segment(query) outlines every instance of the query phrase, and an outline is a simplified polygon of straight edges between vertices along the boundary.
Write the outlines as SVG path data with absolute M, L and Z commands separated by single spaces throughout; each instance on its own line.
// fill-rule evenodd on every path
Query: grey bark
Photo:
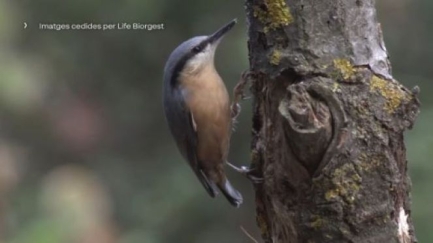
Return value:
M 281 243 L 368 242 L 380 243 L 415 242 L 410 206 L 410 181 L 408 174 L 403 132 L 412 126 L 419 111 L 418 89 L 409 90 L 393 79 L 387 53 L 377 19 L 373 0 L 286 0 L 247 0 L 246 8 L 249 25 L 249 52 L 251 89 L 255 98 L 253 122 L 252 163 L 253 175 L 264 179 L 263 183 L 255 184 L 257 212 L 257 222 L 265 242 Z

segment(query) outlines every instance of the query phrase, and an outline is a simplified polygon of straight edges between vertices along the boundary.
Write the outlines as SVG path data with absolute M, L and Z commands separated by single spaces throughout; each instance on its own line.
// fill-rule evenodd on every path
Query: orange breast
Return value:
M 193 115 L 197 130 L 198 139 L 197 156 L 203 162 L 202 166 L 213 166 L 225 162 L 227 156 L 231 130 L 231 121 L 229 103 L 229 96 L 226 88 L 221 78 L 213 67 L 207 67 L 198 75 L 187 75 L 181 76 L 181 84 L 186 91 L 186 103 Z

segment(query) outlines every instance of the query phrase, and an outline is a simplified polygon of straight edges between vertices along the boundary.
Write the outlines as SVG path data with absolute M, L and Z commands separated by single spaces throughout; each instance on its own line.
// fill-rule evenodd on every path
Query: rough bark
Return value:
M 409 90 L 393 79 L 387 53 L 382 36 L 381 28 L 377 21 L 374 0 L 286 0 L 247 0 L 246 8 L 249 25 L 249 42 L 250 78 L 255 99 L 254 104 L 252 158 L 253 176 L 264 178 L 264 182 L 255 184 L 257 211 L 257 222 L 265 242 L 279 243 L 370 242 L 379 243 L 416 242 L 410 212 L 410 180 L 408 176 L 403 132 L 412 126 L 419 111 L 418 89 Z

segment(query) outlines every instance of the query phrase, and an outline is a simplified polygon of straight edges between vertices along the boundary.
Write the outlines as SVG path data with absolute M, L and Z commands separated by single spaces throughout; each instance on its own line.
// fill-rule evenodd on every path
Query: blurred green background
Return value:
M 239 23 L 221 44 L 216 56 L 216 64 L 230 91 L 238 80 L 240 73 L 248 67 L 246 43 L 247 39 L 243 1 L 181 1 L 133 0 L 117 1 L 87 0 L 64 1 L 46 0 L 0 0 L 0 242 L 15 243 L 150 243 L 191 242 L 209 243 L 232 242 L 253 242 L 242 232 L 241 226 L 257 239 L 261 238 L 256 227 L 252 187 L 246 179 L 230 171 L 229 175 L 234 185 L 244 194 L 245 204 L 239 209 L 234 209 L 221 196 L 214 200 L 208 196 L 179 154 L 165 124 L 161 104 L 162 74 L 165 61 L 172 50 L 181 42 L 192 36 L 211 33 L 223 24 L 237 16 Z M 377 2 L 378 14 L 393 67 L 393 75 L 409 88 L 419 84 L 421 90 L 422 111 L 413 130 L 406 133 L 409 167 L 413 185 L 413 202 L 412 211 L 417 236 L 420 242 L 433 242 L 432 218 L 433 210 L 433 136 L 431 125 L 433 121 L 432 68 L 433 50 L 433 2 L 429 0 L 382 0 Z M 165 30 L 93 31 L 43 31 L 38 29 L 38 23 L 164 23 Z M 230 161 L 238 165 L 249 163 L 251 101 L 245 101 L 232 142 Z M 27 22 L 30 26 L 24 30 L 22 22 Z

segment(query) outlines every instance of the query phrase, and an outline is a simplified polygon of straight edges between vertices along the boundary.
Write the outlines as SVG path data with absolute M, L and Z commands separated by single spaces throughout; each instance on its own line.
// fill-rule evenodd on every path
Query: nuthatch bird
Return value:
M 185 41 L 174 50 L 169 57 L 164 70 L 164 86 L 163 95 L 165 115 L 172 134 L 183 157 L 188 161 L 190 166 L 211 197 L 215 197 L 218 193 L 217 188 L 221 191 L 231 204 L 237 207 L 243 202 L 242 195 L 232 186 L 225 175 L 224 166 L 227 160 L 232 124 L 229 95 L 224 83 L 214 66 L 214 56 L 217 47 L 223 37 L 236 23 L 236 18 L 209 36 L 198 36 Z

